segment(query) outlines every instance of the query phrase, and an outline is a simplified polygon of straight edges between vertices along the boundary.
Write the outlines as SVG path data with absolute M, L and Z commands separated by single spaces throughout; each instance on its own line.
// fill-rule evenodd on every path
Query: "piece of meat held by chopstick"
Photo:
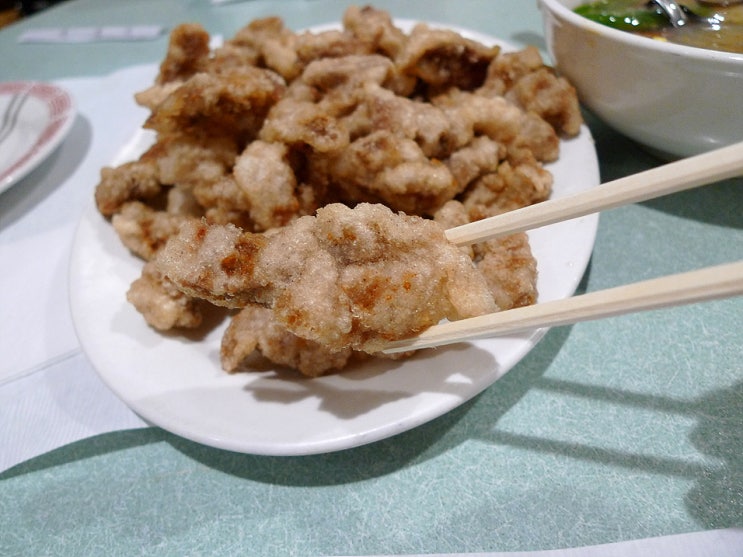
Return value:
M 220 358 L 223 369 L 230 373 L 240 371 L 246 362 L 258 352 L 264 358 L 276 364 L 298 370 L 305 376 L 315 377 L 323 375 L 330 371 L 343 369 L 352 358 L 358 359 L 368 355 L 355 351 L 350 348 L 334 351 L 316 342 L 302 338 L 292 333 L 276 321 L 274 314 L 269 308 L 252 304 L 239 311 L 232 319 L 222 338 L 220 349 Z
M 185 223 L 177 236 L 170 239 L 155 260 L 159 271 L 185 293 L 227 307 L 239 308 L 255 303 L 272 308 L 275 321 L 299 337 L 316 342 L 333 351 L 351 349 L 373 353 L 390 340 L 410 336 L 446 318 L 452 320 L 491 312 L 497 309 L 487 282 L 466 253 L 445 240 L 443 227 L 434 221 L 393 212 L 380 204 L 361 204 L 352 209 L 340 204 L 331 204 L 319 210 L 314 217 L 302 217 L 288 226 L 267 234 L 250 233 L 233 226 L 209 225 L 201 221 Z

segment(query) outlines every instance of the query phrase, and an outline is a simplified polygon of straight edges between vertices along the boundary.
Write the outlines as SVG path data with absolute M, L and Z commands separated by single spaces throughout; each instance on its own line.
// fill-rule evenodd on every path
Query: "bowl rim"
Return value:
M 573 24 L 577 27 L 582 27 L 590 31 L 605 35 L 612 40 L 640 48 L 645 48 L 669 54 L 710 61 L 733 63 L 743 63 L 743 53 L 735 53 L 682 45 L 653 39 L 613 28 L 593 21 L 576 13 L 565 5 L 562 0 L 538 0 L 539 5 Z M 591 1 L 589 0 L 581 0 L 576 6 Z

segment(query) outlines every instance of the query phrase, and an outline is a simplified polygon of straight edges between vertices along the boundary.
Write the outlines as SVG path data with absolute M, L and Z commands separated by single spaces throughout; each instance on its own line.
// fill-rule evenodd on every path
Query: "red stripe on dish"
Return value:
M 65 92 L 53 86 L 41 83 L 29 82 L 14 82 L 10 83 L 0 84 L 0 94 L 6 94 L 13 95 L 21 93 L 27 93 L 45 102 L 50 111 L 50 123 L 45 127 L 32 147 L 20 158 L 0 174 L 0 183 L 26 164 L 31 159 L 53 138 L 65 122 L 64 118 L 72 107 L 71 100 Z

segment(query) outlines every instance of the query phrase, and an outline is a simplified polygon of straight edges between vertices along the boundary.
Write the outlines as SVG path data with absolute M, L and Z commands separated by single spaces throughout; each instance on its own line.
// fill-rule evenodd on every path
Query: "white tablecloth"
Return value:
M 0 196 L 0 305 L 2 312 L 0 323 L 0 445 L 0 471 L 29 458 L 78 439 L 107 431 L 144 426 L 144 422 L 131 412 L 103 385 L 82 354 L 73 326 L 68 303 L 68 261 L 77 223 L 84 207 L 91 203 L 101 167 L 109 163 L 144 120 L 145 113 L 132 99 L 132 86 L 150 82 L 154 71 L 152 65 L 130 68 L 105 77 L 63 80 L 56 83 L 70 93 L 79 108 L 77 118 L 67 138 L 51 156 L 27 176 Z

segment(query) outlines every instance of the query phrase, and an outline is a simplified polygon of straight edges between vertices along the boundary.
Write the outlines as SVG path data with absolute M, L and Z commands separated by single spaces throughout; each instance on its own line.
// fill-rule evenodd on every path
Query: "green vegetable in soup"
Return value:
M 607 26 L 626 31 L 649 32 L 655 31 L 668 25 L 668 19 L 656 8 L 649 8 L 646 2 L 639 2 L 635 0 L 600 0 L 591 3 L 582 5 L 574 10 L 577 14 Z
M 616 29 L 636 34 L 689 46 L 738 53 L 743 53 L 743 3 L 702 4 L 696 0 L 680 0 L 680 4 L 702 18 L 701 23 L 688 25 L 681 28 L 674 28 L 656 5 L 646 0 L 596 0 L 575 8 L 575 13 L 599 23 Z M 704 24 L 705 19 L 715 21 L 714 25 Z

